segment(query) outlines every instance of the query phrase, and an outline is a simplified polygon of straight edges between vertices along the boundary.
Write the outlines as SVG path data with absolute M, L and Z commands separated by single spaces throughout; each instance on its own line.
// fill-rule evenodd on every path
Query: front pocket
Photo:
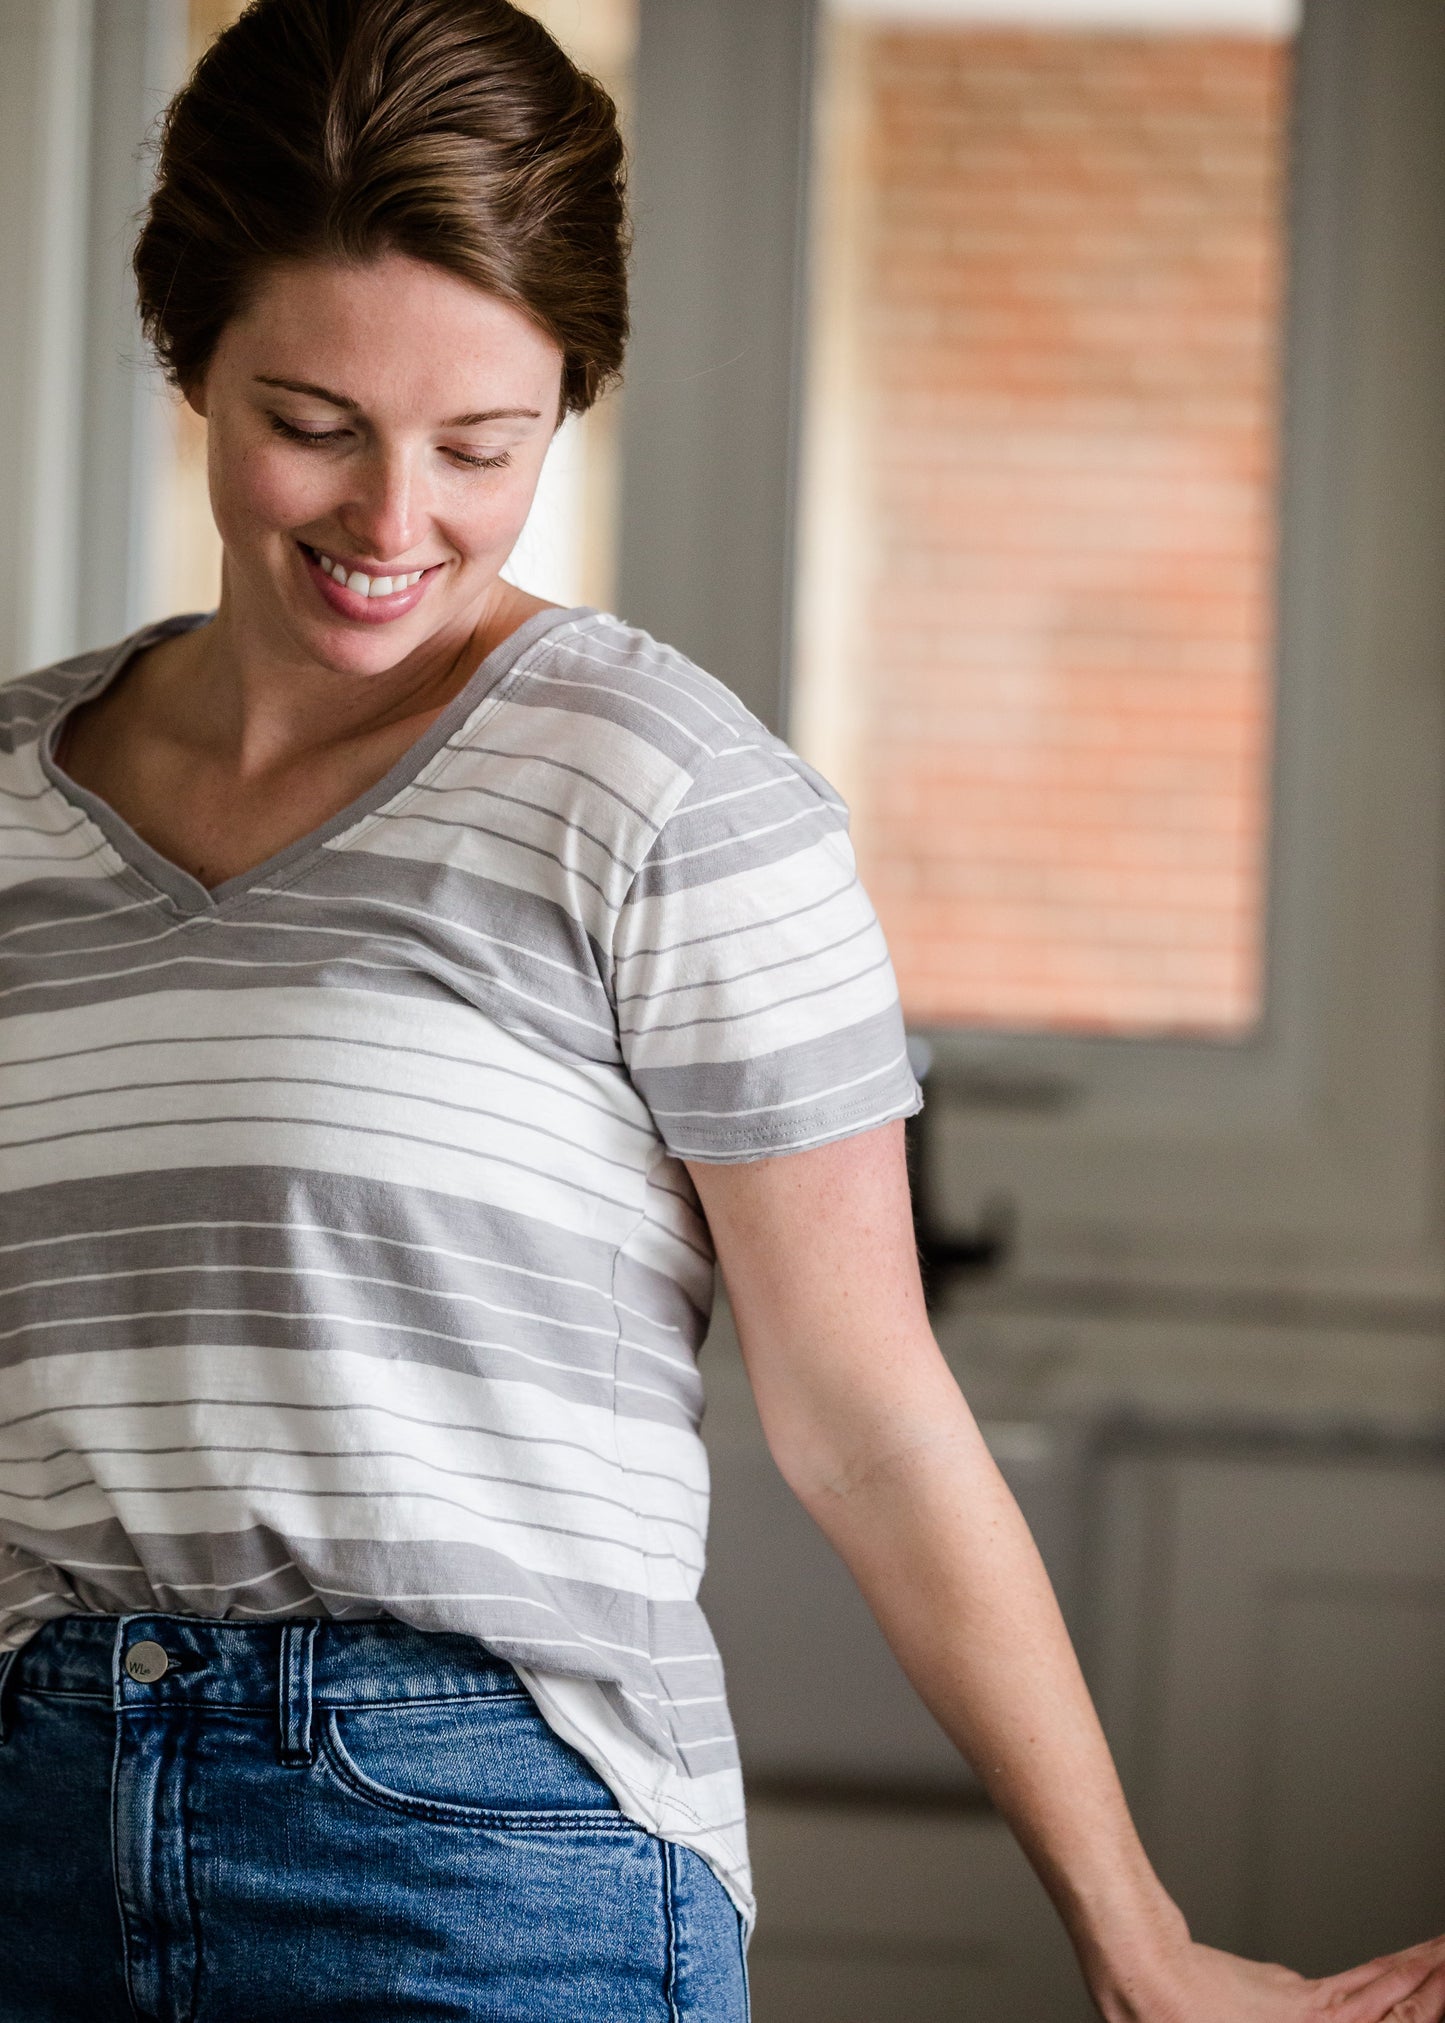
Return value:
M 321 1737 L 321 1755 L 336 1778 L 355 1796 L 383 1808 L 442 1823 L 483 1827 L 594 1828 L 606 1831 L 629 1826 L 609 1788 L 580 1755 L 551 1730 L 528 1695 L 487 1695 L 463 1700 L 330 1708 Z

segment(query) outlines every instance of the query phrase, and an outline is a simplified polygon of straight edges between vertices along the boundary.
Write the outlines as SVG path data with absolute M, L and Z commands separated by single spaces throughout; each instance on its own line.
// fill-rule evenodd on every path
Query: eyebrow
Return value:
M 315 384 L 265 375 L 254 375 L 256 383 L 314 397 L 347 412 L 359 413 L 361 404 L 353 399 Z M 508 419 L 541 419 L 541 411 L 519 407 L 510 407 L 479 411 L 452 417 L 439 425 L 445 428 L 465 428 Z

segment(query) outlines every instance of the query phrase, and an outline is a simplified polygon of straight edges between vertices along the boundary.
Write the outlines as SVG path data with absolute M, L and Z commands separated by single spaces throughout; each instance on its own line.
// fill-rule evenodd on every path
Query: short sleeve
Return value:
M 845 803 L 828 782 L 778 738 L 742 742 L 704 763 L 667 819 L 632 882 L 617 921 L 613 952 L 614 993 L 624 1060 L 671 1153 L 690 1159 L 729 1163 L 808 1148 L 915 1112 L 924 1098 L 910 1065 L 895 975 L 880 924 L 857 874 Z

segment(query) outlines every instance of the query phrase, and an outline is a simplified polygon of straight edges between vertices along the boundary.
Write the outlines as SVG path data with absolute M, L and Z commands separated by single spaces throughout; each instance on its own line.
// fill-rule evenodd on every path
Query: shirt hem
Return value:
M 667 1788 L 677 1781 L 677 1770 L 616 1724 L 616 1733 L 603 1738 L 603 1718 L 611 1728 L 614 1722 L 595 1681 L 564 1679 L 519 1665 L 514 1667 L 551 1727 L 585 1759 L 611 1789 L 623 1814 L 659 1838 L 692 1848 L 718 1877 L 740 1915 L 746 1940 L 756 1923 L 756 1903 L 741 1821 L 736 1844 L 721 1829 L 712 1827 L 677 1793 Z M 587 1720 L 567 1702 L 585 1695 Z

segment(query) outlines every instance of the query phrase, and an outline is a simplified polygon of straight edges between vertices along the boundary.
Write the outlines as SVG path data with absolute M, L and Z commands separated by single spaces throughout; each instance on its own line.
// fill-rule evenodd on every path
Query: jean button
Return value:
M 142 1640 L 130 1647 L 125 1656 L 124 1669 L 130 1678 L 139 1683 L 153 1683 L 163 1677 L 169 1667 L 170 1661 L 167 1653 L 160 1644 L 152 1640 Z

